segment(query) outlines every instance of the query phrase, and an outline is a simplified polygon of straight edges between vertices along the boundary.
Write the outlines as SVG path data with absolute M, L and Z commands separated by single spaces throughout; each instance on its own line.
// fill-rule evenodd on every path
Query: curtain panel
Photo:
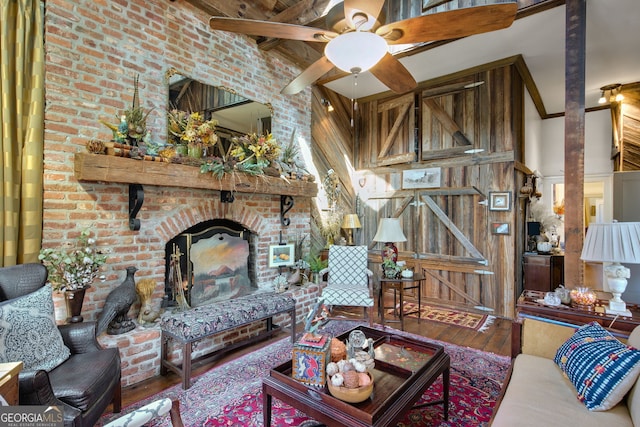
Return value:
M 1 0 L 0 19 L 0 116 L 2 123 L 0 130 L 0 140 L 2 151 L 2 183 L 1 192 L 2 214 L 0 226 L 2 241 L 0 248 L 2 266 L 6 266 L 30 262 L 38 262 L 37 257 L 41 246 L 42 230 L 44 122 L 44 30 L 42 5 L 40 0 Z

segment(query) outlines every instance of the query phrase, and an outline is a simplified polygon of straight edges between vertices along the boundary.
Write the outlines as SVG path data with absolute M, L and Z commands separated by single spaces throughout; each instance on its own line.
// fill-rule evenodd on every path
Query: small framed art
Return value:
M 269 245 L 269 267 L 274 267 L 289 266 L 295 264 L 295 253 L 294 244 L 286 244 L 282 245 Z
M 441 168 L 437 167 L 438 168 L 429 168 L 405 170 L 402 173 L 402 189 L 427 188 L 438 188 L 441 184 Z
M 509 235 L 510 233 L 510 224 L 505 222 L 494 222 L 492 223 L 491 224 L 491 232 L 492 234 L 501 235 Z
M 489 209 L 493 211 L 509 211 L 511 208 L 510 204 L 511 204 L 511 191 L 504 191 L 502 192 L 489 192 Z

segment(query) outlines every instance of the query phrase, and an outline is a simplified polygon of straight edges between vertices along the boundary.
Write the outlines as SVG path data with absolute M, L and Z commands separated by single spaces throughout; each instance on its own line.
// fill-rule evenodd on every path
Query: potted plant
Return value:
M 328 267 L 328 260 L 321 258 L 319 254 L 314 254 L 310 255 L 306 258 L 306 262 L 309 264 L 309 268 L 311 272 L 311 282 L 318 283 L 320 278 L 318 276 L 319 272 Z
M 53 290 L 64 293 L 69 317 L 67 321 L 71 323 L 81 322 L 83 320 L 80 314 L 85 292 L 99 274 L 101 266 L 106 262 L 107 256 L 95 248 L 95 239 L 91 238 L 89 230 L 83 230 L 77 240 L 71 248 L 45 248 L 40 251 L 38 258 L 48 270 L 48 281 L 51 285 Z
M 338 209 L 327 211 L 329 212 L 323 212 L 321 220 L 322 222 L 319 227 L 321 236 L 326 240 L 327 244 L 326 246 L 327 248 L 335 243 L 340 237 L 341 233 L 341 229 L 342 219 L 343 215 L 342 210 L 337 208 Z
M 386 258 L 382 263 L 382 267 L 383 271 L 385 277 L 391 279 L 397 278 L 400 276 L 402 268 L 395 262 L 391 259 Z

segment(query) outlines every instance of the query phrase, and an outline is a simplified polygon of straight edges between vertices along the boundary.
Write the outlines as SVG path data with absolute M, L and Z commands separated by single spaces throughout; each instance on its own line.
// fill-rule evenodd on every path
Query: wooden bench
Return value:
M 289 295 L 276 293 L 260 292 L 249 295 L 201 306 L 179 312 L 168 312 L 163 314 L 160 321 L 161 335 L 161 359 L 160 374 L 165 375 L 169 369 L 181 376 L 183 389 L 187 389 L 191 386 L 192 363 L 192 347 L 193 343 L 216 334 L 263 320 L 265 321 L 265 330 L 247 340 L 230 345 L 226 345 L 222 348 L 202 356 L 199 359 L 216 357 L 221 354 L 272 335 L 280 327 L 273 324 L 272 317 L 281 314 L 288 313 L 291 321 L 291 342 L 295 344 L 295 333 L 296 317 L 295 310 L 296 300 Z M 182 365 L 169 361 L 169 340 L 177 342 L 181 347 Z

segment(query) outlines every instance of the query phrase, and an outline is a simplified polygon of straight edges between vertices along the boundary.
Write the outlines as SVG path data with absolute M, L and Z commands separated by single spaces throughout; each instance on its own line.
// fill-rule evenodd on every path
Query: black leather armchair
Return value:
M 20 373 L 19 378 L 19 405 L 36 405 L 59 406 L 64 409 L 64 426 L 93 426 L 112 402 L 113 412 L 119 413 L 121 409 L 121 363 L 118 348 L 102 348 L 96 338 L 96 322 L 85 322 L 58 326 L 64 342 L 71 352 L 71 356 L 60 365 L 48 372 L 43 370 Z M 47 279 L 47 268 L 37 263 L 32 263 L 0 268 L 0 301 L 12 299 L 32 292 L 43 286 Z

